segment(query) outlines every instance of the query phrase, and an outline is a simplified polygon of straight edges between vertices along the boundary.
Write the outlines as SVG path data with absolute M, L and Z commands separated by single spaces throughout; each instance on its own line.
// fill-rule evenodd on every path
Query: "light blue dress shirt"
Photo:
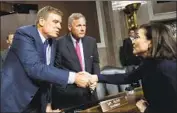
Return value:
M 46 64 L 49 65 L 51 60 L 51 46 L 49 45 L 47 46 L 46 55 Z M 74 72 L 69 72 L 68 84 L 73 84 L 75 81 L 75 77 L 76 73 Z M 44 43 L 46 39 L 40 32 L 41 31 L 37 31 L 39 32 L 39 35 L 43 43 Z

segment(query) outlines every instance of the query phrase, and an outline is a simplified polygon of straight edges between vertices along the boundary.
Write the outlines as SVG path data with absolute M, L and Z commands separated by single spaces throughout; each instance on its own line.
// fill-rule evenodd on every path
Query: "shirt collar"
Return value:
M 46 38 L 41 34 L 39 30 L 38 31 L 39 35 L 42 41 L 43 44 L 46 40 Z
M 134 40 L 134 37 L 130 37 L 131 40 Z
M 70 35 L 73 42 L 76 43 L 77 40 L 73 37 L 71 33 L 68 35 Z M 79 44 L 80 42 L 81 38 L 80 40 L 79 38 Z

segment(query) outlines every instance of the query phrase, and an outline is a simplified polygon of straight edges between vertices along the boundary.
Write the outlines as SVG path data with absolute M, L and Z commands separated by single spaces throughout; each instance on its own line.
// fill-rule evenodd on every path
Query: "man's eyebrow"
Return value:
M 57 20 L 55 19 L 55 20 L 52 21 L 59 22 L 59 20 Z

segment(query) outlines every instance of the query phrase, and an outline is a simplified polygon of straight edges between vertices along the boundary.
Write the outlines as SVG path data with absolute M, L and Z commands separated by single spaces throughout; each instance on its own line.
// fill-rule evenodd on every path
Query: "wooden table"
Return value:
M 119 107 L 108 111 L 108 112 L 125 113 L 140 113 L 140 112 L 136 106 L 136 101 L 142 98 L 143 98 L 143 92 L 141 87 L 138 88 L 137 89 L 136 87 L 135 92 L 133 97 L 131 96 L 126 95 L 126 92 L 122 92 L 116 95 L 107 96 L 105 99 L 105 101 L 108 97 L 109 99 L 112 98 L 123 96 L 127 96 L 127 103 L 126 103 L 123 105 Z M 95 105 L 97 106 L 94 106 L 85 110 L 79 111 L 79 113 L 83 113 L 94 112 L 100 112 L 98 113 L 102 112 L 101 107 L 100 105 Z

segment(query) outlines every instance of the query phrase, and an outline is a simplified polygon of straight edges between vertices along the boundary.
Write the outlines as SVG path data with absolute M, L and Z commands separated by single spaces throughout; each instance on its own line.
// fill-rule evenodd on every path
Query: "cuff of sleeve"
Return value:
M 144 112 L 144 113 L 148 113 L 152 112 L 152 110 L 151 112 L 148 106 L 147 106 Z
M 75 74 L 77 73 L 73 72 L 69 72 L 68 84 L 73 84 L 75 81 Z
M 97 74 L 98 80 L 99 81 L 101 81 L 101 77 L 102 75 L 101 74 Z

